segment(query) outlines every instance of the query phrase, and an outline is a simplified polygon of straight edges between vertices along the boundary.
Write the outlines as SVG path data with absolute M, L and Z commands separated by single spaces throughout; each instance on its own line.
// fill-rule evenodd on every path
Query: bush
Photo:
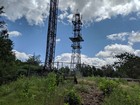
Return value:
M 98 85 L 101 91 L 102 90 L 104 93 L 104 95 L 109 95 L 119 84 L 119 83 L 113 80 L 110 80 L 103 78 L 98 81 Z
M 75 89 L 80 92 L 89 93 L 90 91 L 90 86 L 88 85 L 80 84 L 79 86 L 79 84 L 75 86 Z
M 65 96 L 64 101 L 66 105 L 81 105 L 81 100 L 79 96 L 79 95 L 76 94 L 74 90 L 72 90 Z
M 130 88 L 132 89 L 128 88 L 126 89 L 120 88 L 116 88 L 110 95 L 109 97 L 106 97 L 104 102 L 103 105 L 140 105 L 140 95 L 139 92 L 140 94 L 140 89 L 138 88 Z

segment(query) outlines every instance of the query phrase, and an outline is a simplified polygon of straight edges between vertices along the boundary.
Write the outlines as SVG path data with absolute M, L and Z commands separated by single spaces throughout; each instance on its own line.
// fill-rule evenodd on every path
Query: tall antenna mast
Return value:
M 75 70 L 74 69 L 75 67 L 80 65 L 81 63 L 81 51 L 80 51 L 82 47 L 81 47 L 80 43 L 83 41 L 84 41 L 82 37 L 81 32 L 82 24 L 80 12 L 79 14 L 77 9 L 77 14 L 76 12 L 73 16 L 72 24 L 73 22 L 73 28 L 74 36 L 72 37 L 70 37 L 71 42 L 72 40 L 72 46 L 71 44 L 72 49 L 71 64 L 71 69 Z

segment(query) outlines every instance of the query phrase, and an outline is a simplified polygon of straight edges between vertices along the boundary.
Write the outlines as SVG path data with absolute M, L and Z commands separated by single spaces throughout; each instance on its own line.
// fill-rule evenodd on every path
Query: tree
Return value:
M 82 75 L 82 76 L 86 77 L 91 76 L 93 76 L 94 72 L 95 69 L 96 71 L 96 68 L 94 67 L 92 67 L 88 65 L 85 65 L 81 67 L 80 71 Z
M 133 55 L 135 54 L 124 53 L 116 56 L 119 60 L 119 62 L 117 62 L 114 64 L 118 73 L 119 73 L 120 77 L 124 77 L 135 78 L 140 78 L 140 68 L 139 70 L 140 66 L 140 63 L 139 65 L 140 61 L 140 57 Z
M 6 23 L 4 21 L 0 20 L 0 84 L 4 81 L 8 79 L 10 80 L 11 78 L 15 73 L 15 67 L 16 69 L 15 62 L 15 56 L 13 52 L 12 51 L 13 47 L 13 43 L 9 38 L 8 31 L 6 25 Z M 0 16 L 1 18 L 1 14 L 5 12 L 3 12 L 4 7 L 1 7 L 0 10 Z
M 6 23 L 4 21 L 0 20 L 0 61 L 4 61 L 6 63 L 10 62 L 14 60 L 15 60 L 15 56 L 12 51 L 13 47 L 13 42 L 8 38 L 9 34 L 8 36 L 8 31 L 6 27 Z M 1 7 L 0 9 L 0 13 L 3 13 L 3 8 L 5 7 Z
M 102 69 L 101 68 L 97 68 L 96 70 L 95 68 L 93 72 L 94 76 L 98 76 L 103 77 L 103 73 L 104 74 Z
M 40 55 L 35 56 L 37 55 L 32 55 L 34 56 L 30 56 L 29 58 L 26 62 L 31 65 L 34 65 L 39 66 L 41 62 L 40 57 Z
M 101 68 L 103 72 L 103 76 L 110 77 L 112 77 L 116 76 L 115 73 L 114 69 L 112 65 L 106 65 Z

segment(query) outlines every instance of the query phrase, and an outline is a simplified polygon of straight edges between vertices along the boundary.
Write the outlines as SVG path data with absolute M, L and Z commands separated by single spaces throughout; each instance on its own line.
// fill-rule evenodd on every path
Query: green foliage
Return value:
M 18 67 L 17 74 L 16 72 L 17 76 L 23 75 L 28 76 L 38 75 L 41 75 L 43 67 L 43 66 L 40 65 L 41 60 L 40 62 L 40 56 L 38 55 L 39 56 L 33 55 L 35 56 L 30 56 L 28 60 L 24 62 L 20 61 L 21 60 L 16 60 L 16 64 Z
M 70 74 L 70 70 L 69 67 L 63 67 L 59 69 L 59 73 L 61 73 L 65 79 L 65 76 L 67 76 Z
M 78 96 L 74 90 L 70 90 L 72 91 L 68 91 L 70 92 L 65 96 L 64 101 L 66 104 L 67 105 L 81 105 L 81 100 L 79 94 Z
M 119 60 L 119 62 L 117 62 L 114 64 L 120 77 L 121 77 L 125 78 L 123 77 L 130 78 L 137 78 L 135 79 L 140 78 L 140 72 L 139 67 L 140 69 L 139 61 L 140 63 L 140 57 L 136 56 L 132 54 L 126 53 L 122 54 L 116 56 Z
M 136 87 L 132 88 L 128 87 L 130 88 L 117 88 L 111 93 L 109 97 L 106 97 L 103 105 L 140 105 L 140 87 Z
M 46 80 L 46 84 L 47 90 L 49 93 L 53 93 L 51 92 L 55 91 L 56 87 L 56 74 L 54 73 L 49 73 L 48 75 L 48 79 Z
M 93 76 L 93 73 L 96 68 L 89 66 L 84 66 L 80 68 L 80 73 L 81 71 L 82 76 L 86 77 L 91 76 Z
M 105 78 L 93 77 L 83 78 L 83 81 L 78 84 L 74 86 L 71 81 L 65 81 L 64 84 L 56 85 L 56 74 L 52 73 L 51 73 L 46 77 L 29 77 L 29 78 L 22 76 L 16 81 L 5 85 L 0 86 L 0 105 L 81 105 L 81 99 L 79 95 L 77 94 L 80 92 L 86 92 L 86 93 L 90 92 L 91 85 L 92 86 L 99 86 L 99 88 L 105 92 L 105 100 L 103 104 L 104 105 L 140 105 L 140 85 L 132 82 L 133 83 L 126 83 L 126 81 L 119 79 L 113 80 L 109 80 Z M 108 96 L 108 89 L 112 89 Z
M 27 61 L 26 60 L 27 64 L 39 66 L 40 62 L 41 64 L 40 55 L 35 56 L 37 55 L 33 55 L 32 57 L 31 55 Z
M 113 80 L 107 79 L 109 78 L 93 77 L 87 77 L 89 78 L 84 78 L 82 82 L 78 82 L 82 85 L 83 84 L 88 84 L 88 82 L 92 83 L 93 85 L 91 86 L 96 86 L 96 84 L 99 88 L 99 89 L 103 91 L 105 95 L 105 99 L 104 100 L 103 105 L 140 105 L 140 84 L 138 83 L 132 82 L 128 82 L 122 79 L 117 79 L 117 78 Z M 81 87 L 81 91 L 82 90 L 81 86 L 78 86 L 78 87 L 79 92 Z
M 119 83 L 117 81 L 111 80 L 105 78 L 101 78 L 97 80 L 97 83 L 99 87 L 99 89 L 103 91 L 105 95 L 109 95 L 114 89 L 118 87 Z
M 8 31 L 6 25 L 6 23 L 4 21 L 0 20 L 0 86 L 3 82 L 4 83 L 8 81 L 10 81 L 15 78 L 15 74 L 17 69 L 16 67 L 15 60 L 15 56 L 12 51 L 13 47 L 13 43 L 8 37 Z M 1 7 L 0 10 L 0 16 L 3 12 L 4 14 L 3 9 L 4 7 Z
M 75 86 L 75 90 L 79 92 L 89 93 L 90 91 L 90 86 L 88 85 L 82 84 L 78 84 Z
M 64 103 L 64 98 L 65 94 L 66 94 L 71 90 L 73 86 L 67 82 L 67 84 L 56 86 L 56 75 L 54 73 L 50 73 L 49 75 L 48 73 L 48 77 L 32 77 L 28 78 L 23 76 L 21 77 L 16 81 L 9 84 L 4 85 L 0 86 L 0 105 L 63 105 Z
M 113 67 L 113 65 L 106 65 L 101 68 L 103 72 L 103 76 L 108 77 L 116 77 L 117 75 Z

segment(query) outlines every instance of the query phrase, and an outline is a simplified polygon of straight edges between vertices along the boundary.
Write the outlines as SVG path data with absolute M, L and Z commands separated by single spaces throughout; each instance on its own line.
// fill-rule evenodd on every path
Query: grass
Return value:
M 69 105 L 64 103 L 64 99 L 67 94 L 72 90 L 73 90 L 78 93 L 81 92 L 89 93 L 92 86 L 96 87 L 101 90 L 105 93 L 105 98 L 103 104 L 104 105 L 140 105 L 140 85 L 139 83 L 131 82 L 127 82 L 121 79 L 111 80 L 110 80 L 106 78 L 95 77 L 79 78 L 78 81 L 79 84 L 75 85 L 70 81 L 69 80 L 65 81 L 57 86 L 56 85 L 56 75 L 52 73 L 47 76 L 49 77 L 29 77 L 31 78 L 24 77 L 20 77 L 17 81 L 4 85 L 0 86 L 0 105 Z M 110 91 L 109 93 L 107 92 Z
M 71 90 L 73 86 L 73 84 L 69 82 L 66 83 L 68 84 L 65 84 L 57 86 L 55 84 L 55 75 L 53 74 L 49 74 L 51 75 L 46 78 L 44 77 L 32 77 L 28 78 L 24 77 L 19 78 L 18 80 L 9 84 L 1 86 L 0 89 L 0 105 L 63 105 L 64 103 L 64 98 L 65 94 L 67 94 L 69 90 Z
M 88 86 L 93 86 L 91 85 L 97 86 L 100 90 L 104 92 L 105 98 L 103 103 L 101 104 L 104 105 L 140 105 L 140 83 L 132 82 L 128 82 L 122 79 L 118 79 L 112 80 L 106 78 L 96 77 L 89 77 L 81 79 L 80 78 L 80 82 L 78 82 L 82 85 L 76 87 L 78 88 L 77 90 L 79 91 L 90 92 Z
M 103 105 L 140 105 L 140 84 L 138 83 L 132 82 L 128 82 L 120 80 L 120 82 L 118 79 L 117 84 L 118 82 L 118 86 L 113 89 L 113 91 L 108 95 L 110 96 L 106 96 L 104 101 Z

